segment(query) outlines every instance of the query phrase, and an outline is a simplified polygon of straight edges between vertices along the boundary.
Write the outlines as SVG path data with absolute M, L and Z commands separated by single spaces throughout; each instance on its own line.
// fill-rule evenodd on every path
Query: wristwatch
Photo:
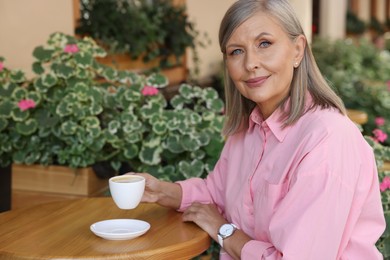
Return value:
M 234 224 L 230 223 L 228 224 L 223 224 L 219 229 L 218 236 L 218 242 L 223 249 L 223 240 L 233 235 L 233 234 L 237 229 L 237 228 Z

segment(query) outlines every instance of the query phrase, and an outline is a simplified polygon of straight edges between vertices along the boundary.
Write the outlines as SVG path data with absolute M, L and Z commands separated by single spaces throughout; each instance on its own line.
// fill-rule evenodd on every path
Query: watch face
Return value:
M 225 224 L 221 226 L 220 230 L 220 234 L 224 236 L 228 236 L 232 234 L 234 230 L 234 227 L 232 225 L 228 224 Z

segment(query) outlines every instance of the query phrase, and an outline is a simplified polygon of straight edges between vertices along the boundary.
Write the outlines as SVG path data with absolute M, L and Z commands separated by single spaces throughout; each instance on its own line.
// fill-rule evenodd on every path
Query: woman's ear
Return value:
M 295 47 L 295 51 L 294 64 L 300 64 L 304 55 L 305 48 L 306 46 L 306 41 L 307 43 L 305 36 L 302 34 L 295 38 L 294 43 Z

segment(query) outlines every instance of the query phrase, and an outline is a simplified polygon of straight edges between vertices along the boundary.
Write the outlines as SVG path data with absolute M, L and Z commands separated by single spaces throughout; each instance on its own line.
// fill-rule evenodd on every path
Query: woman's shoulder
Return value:
M 356 124 L 350 120 L 348 116 L 343 114 L 339 111 L 335 109 L 321 109 L 317 108 L 309 111 L 304 115 L 302 117 L 299 123 L 299 131 L 303 131 L 304 135 L 311 136 L 316 136 L 333 143 L 336 147 L 338 145 L 340 146 L 344 143 L 348 143 L 349 146 L 352 143 L 360 147 L 362 146 L 367 146 L 363 136 L 360 130 Z
M 351 131 L 360 133 L 359 129 L 358 129 L 357 125 L 350 120 L 347 115 L 342 114 L 339 110 L 332 108 L 325 108 L 323 109 L 318 108 L 307 111 L 302 117 L 301 120 L 301 124 L 306 127 L 312 131 L 321 131 L 329 133 L 336 132 L 342 132 L 346 131 L 350 132 Z

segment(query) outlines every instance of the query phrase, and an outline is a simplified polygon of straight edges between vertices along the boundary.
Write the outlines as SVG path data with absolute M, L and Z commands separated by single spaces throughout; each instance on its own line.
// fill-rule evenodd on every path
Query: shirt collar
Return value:
M 280 105 L 264 122 L 269 128 L 271 132 L 275 135 L 279 142 L 283 142 L 284 139 L 288 132 L 291 127 L 287 126 L 283 128 L 283 124 L 284 120 L 283 119 L 285 116 L 284 110 Z M 287 102 L 285 108 L 286 110 L 289 106 L 289 102 Z
M 285 115 L 286 109 L 289 109 L 290 97 L 286 102 L 284 106 L 279 106 L 265 121 L 263 118 L 260 111 L 259 107 L 255 106 L 249 118 L 249 124 L 248 131 L 252 131 L 255 124 L 256 124 L 263 128 L 269 128 L 270 130 L 278 140 L 279 142 L 283 142 L 284 139 L 292 126 L 287 126 L 283 128 L 284 117 Z M 305 111 L 309 107 L 312 102 L 312 98 L 310 94 L 306 94 Z
M 283 123 L 283 111 L 281 107 L 280 107 L 276 110 L 265 120 L 263 118 L 261 114 L 260 110 L 258 106 L 256 106 L 251 113 L 249 120 L 249 126 L 248 131 L 253 131 L 255 125 L 259 125 L 262 128 L 269 128 L 270 130 L 278 140 L 279 142 L 283 142 L 284 139 L 290 127 L 288 126 L 284 128 L 282 127 Z

